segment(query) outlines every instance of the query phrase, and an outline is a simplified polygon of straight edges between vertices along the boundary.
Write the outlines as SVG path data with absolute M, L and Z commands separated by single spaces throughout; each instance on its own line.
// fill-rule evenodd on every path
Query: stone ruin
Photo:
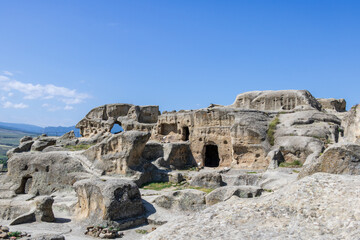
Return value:
M 85 222 L 89 224 L 107 224 L 124 229 L 149 222 L 149 211 L 143 204 L 138 187 L 150 182 L 188 182 L 189 186 L 217 189 L 209 195 L 194 189 L 188 191 L 182 190 L 155 199 L 152 203 L 171 209 L 175 206 L 179 209 L 197 211 L 220 201 L 224 201 L 232 196 L 245 197 L 257 197 L 262 194 L 264 187 L 282 178 L 282 173 L 277 173 L 275 181 L 269 172 L 279 169 L 280 164 L 303 166 L 299 178 L 318 172 L 360 174 L 360 167 L 356 159 L 359 159 L 360 127 L 359 106 L 355 106 L 347 113 L 345 99 L 316 99 L 306 90 L 282 90 L 280 91 L 258 91 L 239 94 L 232 105 L 225 106 L 213 104 L 206 108 L 195 110 L 184 110 L 160 113 L 159 106 L 138 106 L 130 104 L 108 104 L 93 109 L 76 125 L 83 137 L 77 138 L 70 132 L 61 137 L 40 136 L 36 138 L 24 137 L 17 148 L 11 149 L 8 153 L 8 173 L 0 179 L 4 183 L 0 191 L 0 213 L 2 219 L 15 219 L 32 210 L 26 202 L 39 195 L 52 195 L 56 201 L 57 194 L 66 191 L 76 193 L 76 203 L 66 208 L 75 221 Z M 344 162 L 338 163 L 336 172 L 331 166 L 339 159 L 348 159 Z M 194 199 L 191 206 L 183 206 L 184 199 Z M 116 124 L 122 127 L 122 132 L 111 133 Z M 202 170 L 198 173 L 190 169 Z M 250 172 L 254 171 L 254 175 L 245 174 Z M 24 195 L 31 197 L 24 199 Z

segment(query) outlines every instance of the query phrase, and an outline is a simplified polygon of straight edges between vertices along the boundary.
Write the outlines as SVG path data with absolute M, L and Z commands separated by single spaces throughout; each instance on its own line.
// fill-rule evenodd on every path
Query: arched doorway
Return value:
M 218 146 L 214 144 L 210 145 L 205 145 L 205 158 L 204 165 L 207 167 L 218 167 L 219 165 L 220 160 L 218 150 Z
M 24 176 L 23 178 L 22 176 L 20 187 L 17 189 L 15 191 L 16 194 L 25 194 L 29 193 L 30 190 L 32 185 L 32 176 Z

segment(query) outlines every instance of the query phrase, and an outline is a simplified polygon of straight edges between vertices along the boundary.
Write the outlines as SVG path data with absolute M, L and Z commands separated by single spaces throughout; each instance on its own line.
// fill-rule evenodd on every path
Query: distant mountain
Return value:
M 66 133 L 73 130 L 75 134 L 75 136 L 80 137 L 80 130 L 76 128 L 74 127 L 76 126 L 64 127 L 60 126 L 56 127 L 49 126 L 44 128 L 44 133 L 48 135 L 49 136 L 61 136 Z
M 11 130 L 20 131 L 29 133 L 42 134 L 44 130 L 44 128 L 37 126 L 33 125 L 25 124 L 12 123 L 0 122 L 0 128 Z
M 49 136 L 60 136 L 72 130 L 73 130 L 76 136 L 79 137 L 80 135 L 79 129 L 76 129 L 75 126 L 65 127 L 60 126 L 56 127 L 48 126 L 50 127 L 45 127 L 45 128 L 34 125 L 26 124 L 12 123 L 0 122 L 0 128 L 17 131 L 19 131 L 32 134 L 46 134 Z

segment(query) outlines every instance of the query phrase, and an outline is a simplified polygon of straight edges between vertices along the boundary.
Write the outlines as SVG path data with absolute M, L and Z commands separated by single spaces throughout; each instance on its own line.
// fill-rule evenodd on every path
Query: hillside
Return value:
M 10 149 L 19 145 L 19 141 L 22 137 L 26 135 L 31 136 L 37 136 L 37 134 L 26 132 L 19 131 L 6 129 L 0 127 L 0 163 L 4 163 L 7 161 L 6 152 Z

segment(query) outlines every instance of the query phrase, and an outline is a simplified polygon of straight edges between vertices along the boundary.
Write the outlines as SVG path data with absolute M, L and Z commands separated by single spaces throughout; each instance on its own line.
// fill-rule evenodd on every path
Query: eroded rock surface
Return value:
M 345 143 L 340 143 L 331 146 L 314 162 L 304 167 L 301 171 L 299 175 L 300 178 L 309 175 L 313 174 L 317 172 L 324 172 L 328 173 L 339 174 L 360 175 L 360 145 Z
M 313 108 L 319 110 L 321 109 L 321 105 L 308 91 L 304 90 L 281 90 L 277 91 L 257 91 L 242 93 L 237 96 L 235 101 L 232 106 L 234 107 L 247 109 L 268 110 L 274 111 L 291 110 L 296 108 L 301 109 L 306 109 Z
M 159 206 L 168 209 L 174 209 L 182 211 L 197 211 L 201 210 L 205 208 L 205 197 L 206 193 L 195 189 L 186 189 L 184 190 L 179 190 L 170 192 L 156 198 L 154 202 Z
M 70 187 L 82 174 L 86 173 L 86 171 L 78 157 L 75 154 L 67 152 L 27 152 L 16 154 L 8 160 L 8 180 L 14 184 L 12 188 L 16 194 L 23 194 L 27 193 L 45 195 L 51 194 L 54 191 Z
M 144 149 L 145 145 L 151 135 L 147 132 L 137 131 L 128 131 L 117 134 L 111 135 L 103 140 L 103 141 L 91 147 L 82 154 L 87 157 L 97 168 L 102 170 L 107 173 L 121 173 L 125 174 L 129 168 L 133 169 L 137 167 L 141 164 L 140 158 Z
M 95 223 L 103 222 L 105 220 L 114 221 L 125 220 L 129 218 L 138 217 L 144 215 L 144 208 L 142 204 L 140 192 L 136 184 L 131 181 L 120 179 L 110 179 L 106 181 L 94 178 L 79 181 L 74 184 L 78 198 L 78 202 L 76 206 L 76 214 L 78 219 L 87 219 Z
M 234 197 L 225 202 L 217 204 L 199 213 L 172 221 L 160 227 L 155 231 L 144 237 L 144 239 L 154 240 L 177 239 L 335 239 L 356 239 L 360 234 L 360 208 L 353 208 L 360 204 L 359 192 L 360 186 L 356 183 L 360 182 L 360 176 L 349 176 L 318 173 L 311 176 L 304 178 L 273 193 L 263 197 L 250 199 L 243 199 Z
M 343 120 L 344 132 L 345 137 L 347 141 L 352 142 L 359 144 L 360 144 L 360 104 L 352 107 Z
M 93 109 L 75 126 L 80 129 L 80 132 L 83 137 L 89 137 L 96 134 L 101 133 L 110 132 L 114 125 L 115 124 L 119 124 L 125 131 L 134 130 L 150 131 L 156 122 L 159 114 L 159 110 L 158 106 L 137 106 L 130 104 L 108 104 Z

